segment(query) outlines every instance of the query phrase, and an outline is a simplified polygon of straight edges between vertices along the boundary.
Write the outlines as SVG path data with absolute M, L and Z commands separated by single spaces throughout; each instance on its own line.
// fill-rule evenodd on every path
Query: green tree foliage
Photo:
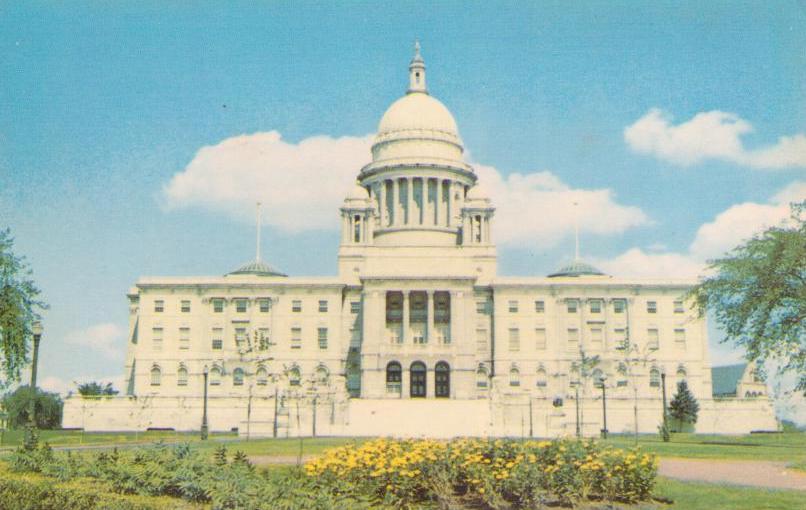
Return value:
M 38 429 L 50 429 L 59 428 L 61 423 L 63 403 L 59 395 L 55 393 L 44 392 L 37 387 L 35 397 L 29 386 L 19 386 L 15 391 L 7 393 L 2 400 L 2 405 L 8 414 L 9 428 L 21 428 L 27 425 L 28 421 L 31 398 L 35 398 L 35 415 Z
M 726 333 L 725 339 L 745 348 L 748 360 L 756 360 L 759 368 L 769 359 L 778 365 L 780 373 L 791 371 L 799 375 L 797 389 L 806 392 L 806 217 L 806 200 L 797 204 L 793 204 L 791 219 L 787 224 L 770 228 L 735 248 L 724 257 L 709 262 L 714 274 L 705 279 L 690 292 L 701 315 L 711 310 Z
M 78 393 L 83 396 L 111 396 L 116 395 L 120 392 L 115 389 L 111 383 L 104 383 L 92 381 L 78 385 Z
M 32 337 L 32 324 L 40 318 L 38 311 L 46 309 L 47 305 L 39 299 L 40 291 L 31 278 L 32 273 L 24 257 L 13 254 L 13 240 L 9 229 L 0 230 L 0 388 L 4 388 L 13 382 L 19 381 L 21 368 L 28 363 L 29 344 Z
M 677 385 L 677 391 L 669 405 L 668 415 L 677 421 L 680 430 L 684 424 L 696 424 L 699 410 L 699 405 L 696 399 L 689 389 L 686 381 L 680 381 Z

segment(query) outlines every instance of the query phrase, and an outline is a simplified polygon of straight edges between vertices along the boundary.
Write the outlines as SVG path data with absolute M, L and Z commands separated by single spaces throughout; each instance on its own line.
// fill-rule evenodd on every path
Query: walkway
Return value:
M 697 481 L 709 483 L 721 483 L 777 489 L 790 489 L 806 491 L 806 473 L 786 468 L 787 462 L 732 460 L 665 458 L 660 458 L 659 474 L 665 477 L 688 481 Z

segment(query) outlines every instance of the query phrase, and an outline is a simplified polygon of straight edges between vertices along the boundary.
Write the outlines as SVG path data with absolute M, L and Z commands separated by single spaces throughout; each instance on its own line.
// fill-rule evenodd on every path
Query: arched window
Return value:
M 329 381 L 329 372 L 327 368 L 323 365 L 319 365 L 315 372 L 315 378 L 317 383 L 321 385 L 327 385 Z
M 236 386 L 242 386 L 244 383 L 244 373 L 243 369 L 240 368 L 236 368 L 233 372 L 233 385 Z
M 293 366 L 288 372 L 289 385 L 294 386 L 299 386 L 301 381 L 301 375 L 300 370 L 297 366 Z
M 218 366 L 214 366 L 209 373 L 209 382 L 210 386 L 219 386 L 221 383 L 221 379 L 222 371 Z
M 186 368 L 181 364 L 177 372 L 177 386 L 187 386 L 188 382 L 188 372 Z
M 450 395 L 450 367 L 448 363 L 440 360 L 435 366 L 435 397 L 440 398 L 448 398 Z
M 267 385 L 268 379 L 268 372 L 265 366 L 259 366 L 256 372 L 256 384 L 259 386 L 263 386 Z
M 512 387 L 520 387 L 520 373 L 517 367 L 513 366 L 510 370 L 509 375 L 509 385 Z
M 687 375 L 686 368 L 682 365 L 680 365 L 677 369 L 676 374 L 677 378 L 681 381 L 686 379 Z
M 660 387 L 661 378 L 660 377 L 660 371 L 655 367 L 653 367 L 650 371 L 650 387 Z
M 425 398 L 426 396 L 427 373 L 425 363 L 418 361 L 411 363 L 410 370 L 410 398 Z
M 480 364 L 476 372 L 476 383 L 477 389 L 484 390 L 488 390 L 488 373 L 486 367 Z
M 547 386 L 547 374 L 545 368 L 542 366 L 540 366 L 537 371 L 536 378 L 536 387 L 543 388 Z
M 161 383 L 161 369 L 156 365 L 151 368 L 150 374 L 150 382 L 151 386 L 159 386 Z
M 395 361 L 390 361 L 386 367 L 386 387 L 387 393 L 400 394 L 402 390 L 402 368 L 399 362 Z
M 595 388 L 601 388 L 604 383 L 604 375 L 602 371 L 602 370 L 597 368 L 593 371 L 592 376 L 592 380 Z

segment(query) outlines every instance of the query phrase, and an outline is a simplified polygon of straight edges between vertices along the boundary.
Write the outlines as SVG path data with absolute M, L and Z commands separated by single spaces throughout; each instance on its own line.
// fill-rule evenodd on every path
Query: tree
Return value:
M 100 382 L 92 381 L 78 385 L 78 393 L 83 396 L 111 396 L 116 395 L 120 392 L 114 388 L 111 382 L 104 384 Z
M 791 220 L 785 224 L 767 229 L 735 248 L 724 257 L 708 262 L 714 273 L 692 289 L 690 293 L 701 316 L 711 310 L 726 333 L 725 340 L 745 348 L 747 359 L 757 362 L 758 369 L 763 369 L 765 361 L 770 360 L 776 363 L 779 373 L 794 372 L 798 377 L 797 389 L 806 392 L 806 217 L 806 200 L 792 206 Z
M 2 404 L 8 415 L 9 428 L 18 428 L 25 427 L 28 423 L 31 398 L 35 398 L 35 414 L 37 428 L 44 429 L 60 428 L 61 423 L 63 403 L 58 394 L 45 392 L 36 387 L 35 397 L 28 385 L 18 387 L 15 391 L 7 393 L 2 400 Z
M 699 410 L 699 405 L 694 396 L 689 389 L 686 380 L 677 382 L 677 391 L 669 405 L 668 415 L 677 421 L 678 425 L 678 431 L 682 431 L 684 424 L 695 424 L 697 421 L 697 417 Z
M 0 231 L 0 388 L 4 388 L 13 382 L 19 381 L 21 368 L 27 364 L 33 323 L 41 318 L 38 311 L 47 309 L 47 305 L 39 299 L 40 291 L 31 278 L 32 273 L 24 257 L 13 255 L 13 240 L 9 229 Z

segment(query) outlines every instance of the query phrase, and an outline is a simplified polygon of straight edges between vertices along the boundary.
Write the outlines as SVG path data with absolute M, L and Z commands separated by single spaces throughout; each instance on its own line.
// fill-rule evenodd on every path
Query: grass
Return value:
M 39 436 L 41 441 L 47 442 L 53 446 L 113 445 L 136 444 L 147 444 L 159 441 L 172 442 L 190 442 L 199 441 L 199 432 L 156 431 L 136 432 L 86 432 L 75 430 L 39 430 Z M 0 443 L 0 447 L 15 447 L 22 444 L 24 436 L 24 430 L 7 430 L 1 433 L 2 440 Z M 213 438 L 220 438 L 237 439 L 237 433 L 216 433 Z
M 659 476 L 654 495 L 673 501 L 673 505 L 649 506 L 639 506 L 635 509 L 665 508 L 687 510 L 715 510 L 719 509 L 740 510 L 789 510 L 799 508 L 806 508 L 806 491 L 774 490 L 692 482 L 682 482 L 665 478 Z

